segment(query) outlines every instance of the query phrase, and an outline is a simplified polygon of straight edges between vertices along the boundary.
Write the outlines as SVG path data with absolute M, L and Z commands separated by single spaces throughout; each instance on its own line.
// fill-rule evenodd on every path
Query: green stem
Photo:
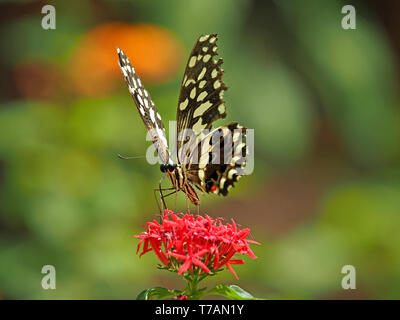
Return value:
M 200 295 L 200 293 L 198 291 L 198 286 L 199 282 L 204 278 L 199 276 L 196 272 L 195 274 L 189 275 L 185 277 L 186 282 L 187 280 L 187 285 L 185 289 L 183 291 L 188 297 L 189 300 L 195 300 L 199 299 Z

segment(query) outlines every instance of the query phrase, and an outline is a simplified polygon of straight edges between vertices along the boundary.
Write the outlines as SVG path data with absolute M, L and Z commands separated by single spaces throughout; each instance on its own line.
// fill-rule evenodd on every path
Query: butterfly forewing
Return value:
M 160 116 L 149 94 L 143 86 L 143 85 L 135 70 L 124 52 L 118 48 L 117 48 L 119 65 L 128 86 L 129 91 L 135 103 L 141 117 L 158 152 L 161 161 L 165 164 L 169 162 L 169 152 L 165 133 L 165 129 Z
M 181 87 L 177 111 L 177 141 L 178 161 L 182 163 L 184 155 L 182 151 L 182 146 L 188 142 L 197 144 L 198 140 L 197 137 L 201 137 L 201 132 L 205 129 L 210 129 L 215 120 L 226 117 L 225 106 L 223 98 L 223 93 L 227 89 L 222 79 L 223 74 L 223 70 L 221 69 L 222 59 L 216 60 L 214 58 L 217 54 L 217 34 L 212 34 L 199 37 L 192 50 L 187 63 Z M 189 139 L 195 135 L 196 139 Z

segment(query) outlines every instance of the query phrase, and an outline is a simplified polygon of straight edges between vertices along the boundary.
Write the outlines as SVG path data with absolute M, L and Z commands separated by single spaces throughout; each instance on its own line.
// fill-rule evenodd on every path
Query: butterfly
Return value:
M 129 59 L 121 49 L 117 48 L 119 66 L 127 84 L 130 93 L 161 160 L 160 168 L 170 179 L 174 193 L 182 190 L 193 204 L 199 205 L 199 197 L 197 191 L 227 196 L 229 190 L 241 176 L 241 171 L 245 165 L 248 152 L 246 146 L 245 137 L 247 128 L 240 126 L 236 121 L 216 128 L 212 128 L 212 123 L 217 120 L 226 117 L 226 108 L 223 96 L 227 88 L 223 80 L 222 58 L 214 59 L 217 54 L 217 34 L 201 35 L 194 45 L 188 60 L 181 85 L 176 118 L 176 144 L 177 148 L 176 161 L 172 160 L 167 141 L 164 126 L 160 115 L 148 92 L 144 87 Z M 160 182 L 160 193 L 165 208 L 164 199 Z

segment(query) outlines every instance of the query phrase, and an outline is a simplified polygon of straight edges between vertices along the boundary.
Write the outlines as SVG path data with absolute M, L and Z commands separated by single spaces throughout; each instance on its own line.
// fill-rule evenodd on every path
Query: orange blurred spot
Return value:
M 144 82 L 160 82 L 164 81 L 178 70 L 182 55 L 182 51 L 180 43 L 168 30 L 154 25 L 144 24 L 109 23 L 95 28 L 84 35 L 70 62 L 70 73 L 74 86 L 79 93 L 93 95 L 110 92 L 118 82 L 123 82 L 122 76 L 118 66 L 116 48 L 120 47 L 129 57 L 137 73 Z

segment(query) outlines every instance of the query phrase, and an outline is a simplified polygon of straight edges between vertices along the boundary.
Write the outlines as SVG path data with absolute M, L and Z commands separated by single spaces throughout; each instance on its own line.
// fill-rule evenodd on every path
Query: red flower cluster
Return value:
M 244 263 L 243 259 L 232 259 L 235 254 L 246 254 L 255 260 L 257 258 L 249 247 L 249 243 L 259 244 L 259 243 L 245 238 L 251 233 L 248 228 L 240 229 L 232 218 L 232 224 L 223 224 L 221 218 L 213 219 L 208 216 L 203 217 L 199 215 L 195 216 L 190 214 L 178 215 L 169 210 L 165 210 L 161 224 L 156 221 L 146 223 L 146 231 L 134 236 L 140 239 L 137 250 L 139 252 L 141 245 L 143 246 L 140 256 L 148 252 L 153 250 L 159 259 L 165 266 L 178 270 L 178 275 L 188 271 L 189 273 L 202 272 L 211 273 L 220 269 L 225 266 L 238 278 L 231 265 Z

